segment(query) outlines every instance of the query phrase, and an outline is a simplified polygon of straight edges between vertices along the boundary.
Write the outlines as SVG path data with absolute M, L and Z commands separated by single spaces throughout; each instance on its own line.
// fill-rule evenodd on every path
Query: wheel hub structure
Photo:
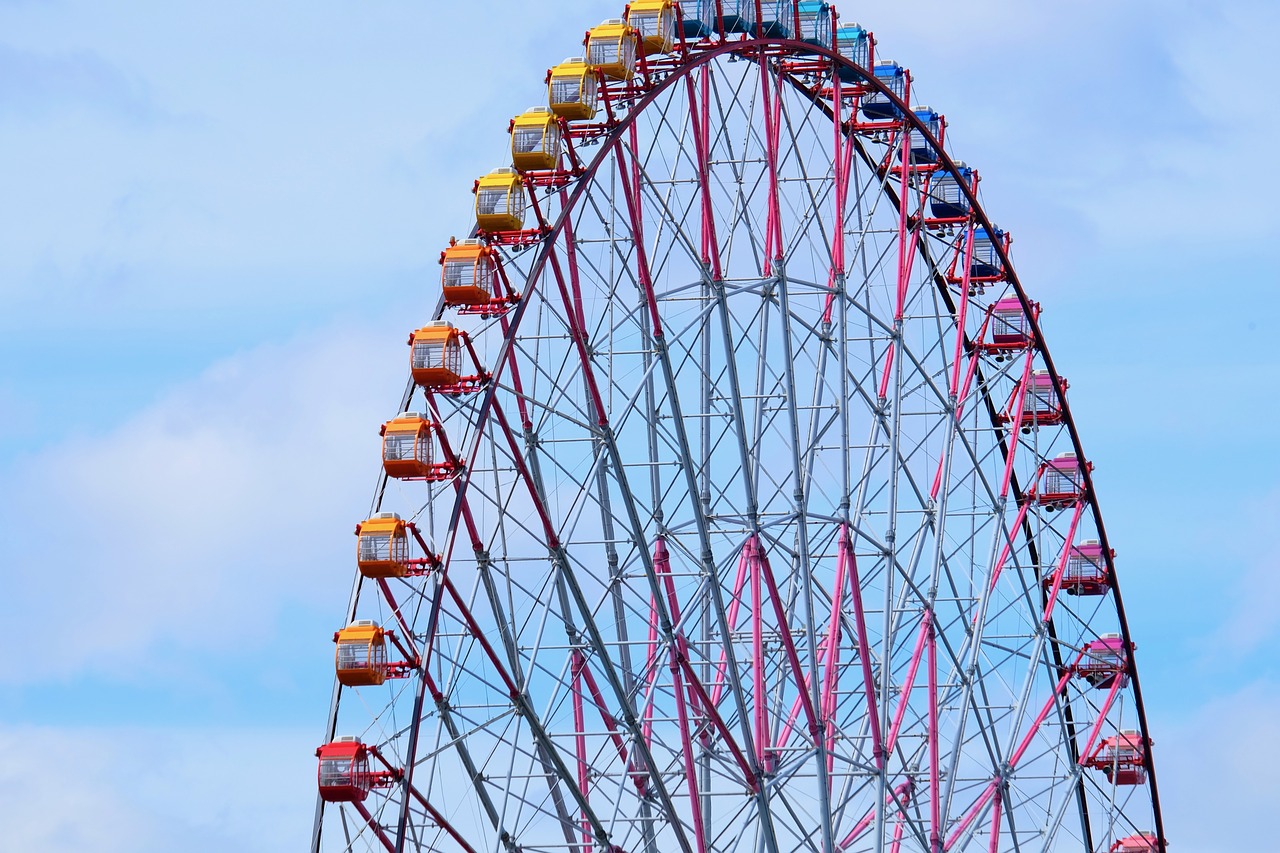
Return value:
M 489 296 L 441 300 L 436 324 L 414 335 L 455 346 L 449 369 L 423 368 L 433 351 L 415 344 L 414 377 L 384 430 L 384 464 L 360 549 L 321 765 L 313 850 L 620 851 L 1162 851 L 1164 846 L 1149 735 L 1111 553 L 1086 460 L 1031 301 L 977 195 L 978 174 L 946 154 L 941 117 L 912 103 L 909 72 L 884 73 L 868 33 L 863 57 L 843 48 L 838 18 L 824 3 L 781 3 L 792 29 L 725 32 L 728 14 L 677 21 L 685 35 L 655 49 L 637 9 L 672 5 L 636 2 L 621 29 L 636 50 L 630 79 L 586 55 L 598 111 L 587 118 L 546 113 L 556 136 L 549 167 L 501 174 L 521 221 L 485 228 L 492 183 L 479 182 L 479 226 L 467 247 Z M 827 33 L 806 40 L 805 6 L 821 6 Z M 373 562 L 374 530 L 392 530 L 390 550 Z

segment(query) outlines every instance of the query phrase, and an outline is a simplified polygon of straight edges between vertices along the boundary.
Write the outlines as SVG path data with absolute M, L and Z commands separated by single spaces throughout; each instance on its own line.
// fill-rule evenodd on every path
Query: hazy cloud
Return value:
M 20 50 L 9 45 L 0 44 L 0 115 L 43 116 L 67 108 L 85 108 L 133 122 L 148 122 L 164 117 L 165 113 L 154 103 L 146 85 L 141 79 L 122 70 L 91 51 L 83 49 L 60 55 L 50 55 Z
M 153 668 L 170 666 L 191 651 L 213 651 L 224 657 L 263 641 L 286 601 L 331 602 L 338 613 L 353 571 L 349 559 L 352 527 L 366 509 L 377 470 L 377 429 L 402 388 L 402 341 L 349 329 L 262 348 L 216 365 L 105 435 L 83 435 L 49 447 L 19 463 L 3 499 L 4 562 L 11 577 L 0 615 L 11 630 L 43 637 L 40 657 L 0 657 L 0 681 L 34 684 L 89 673 L 109 673 L 114 679 L 145 678 Z
M 158 853 L 180 849 L 186 853 L 221 853 L 228 850 L 262 853 L 298 848 L 309 834 L 314 785 L 313 733 L 287 729 L 157 729 L 89 727 L 70 729 L 29 726 L 0 728 L 0 813 L 6 849 L 61 853 Z

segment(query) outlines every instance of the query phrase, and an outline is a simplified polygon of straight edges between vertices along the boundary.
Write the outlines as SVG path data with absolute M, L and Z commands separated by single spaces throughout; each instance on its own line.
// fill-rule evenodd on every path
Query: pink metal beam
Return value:
M 823 681 L 820 700 L 821 704 L 820 713 L 825 725 L 825 745 L 827 756 L 829 781 L 834 768 L 834 746 L 836 723 L 835 719 L 839 684 L 839 660 L 843 606 L 847 561 L 838 557 L 832 597 L 832 606 L 825 646 Z M 844 538 L 842 530 L 840 546 L 844 546 Z M 834 78 L 839 81 L 839 74 Z
M 727 611 L 727 620 L 730 630 L 734 630 L 736 627 L 749 565 L 745 546 L 741 552 L 734 584 L 732 597 Z M 715 680 L 712 686 L 711 700 L 713 705 L 718 706 L 724 690 L 725 683 L 727 652 L 722 646 L 716 672 Z
M 888 387 L 892 374 L 892 368 L 895 356 L 895 345 L 893 341 L 887 346 L 885 365 L 882 374 L 878 389 L 878 399 L 882 405 L 887 398 Z
M 674 690 L 684 767 L 685 781 L 688 789 L 697 853 L 706 853 L 707 847 L 705 828 L 703 824 L 701 803 L 690 720 L 686 700 L 680 644 L 673 641 L 669 646 L 668 663 Z M 678 623 L 674 585 L 670 572 L 669 557 L 663 538 L 659 538 L 655 544 L 653 560 L 656 572 L 665 582 L 672 612 L 672 618 Z
M 898 276 L 895 321 L 899 322 L 904 318 L 906 300 L 915 253 L 912 249 L 915 243 L 915 235 L 909 223 L 909 210 L 910 136 L 911 124 L 904 120 L 899 134 L 901 149 L 901 166 L 898 192 L 899 214 L 898 237 Z
M 575 753 L 577 761 L 577 780 L 584 800 L 589 802 L 590 791 L 589 776 L 589 767 L 586 748 L 585 721 L 582 684 L 582 671 L 584 667 L 584 656 L 580 650 L 576 649 L 572 653 L 571 672 L 571 687 L 575 738 Z M 590 821 L 584 812 L 581 816 L 581 827 L 584 851 L 590 849 L 592 838 Z
M 842 83 L 838 74 L 833 74 L 833 127 L 834 131 L 833 164 L 835 187 L 835 227 L 833 236 L 832 251 L 833 262 L 829 277 L 829 286 L 834 288 L 836 276 L 846 273 L 845 237 L 844 232 L 845 211 L 848 195 L 848 177 L 852 170 L 852 161 L 855 145 L 847 136 L 845 123 L 841 116 L 843 106 Z M 830 323 L 836 294 L 833 290 L 827 294 L 822 318 L 824 323 Z
M 876 703 L 876 694 L 871 665 L 870 648 L 866 626 L 866 619 L 856 558 L 849 536 L 848 524 L 841 526 L 840 559 L 846 561 L 852 601 L 854 606 L 859 655 L 863 675 L 864 691 L 872 738 L 873 752 L 877 768 L 883 770 L 887 759 L 881 734 L 881 724 Z
M 1077 528 L 1085 508 L 1084 500 L 1077 500 L 1073 515 L 1058 564 L 1054 573 L 1052 586 L 1045 607 L 1042 617 L 1044 623 L 1049 623 L 1060 590 Z
M 1081 751 L 1079 762 L 1082 766 L 1090 755 L 1101 732 L 1102 727 L 1106 720 L 1110 709 L 1124 682 L 1124 678 L 1116 677 L 1108 693 L 1107 697 L 1099 711 L 1095 722 L 1091 729 L 1090 734 L 1085 746 Z
M 758 791 L 756 775 L 742 750 L 717 709 L 711 705 L 709 697 L 689 661 L 687 643 L 683 633 L 676 631 L 670 648 L 682 670 L 691 705 L 700 708 L 707 721 L 719 734 L 743 774 L 744 783 L 754 793 Z M 678 625 L 680 620 L 678 603 L 673 577 L 670 571 L 669 556 L 664 539 L 659 537 L 655 545 L 654 557 L 655 571 L 664 582 L 673 621 Z M 682 694 L 677 690 L 678 699 Z
M 384 847 L 391 853 L 395 853 L 395 846 L 391 841 L 384 830 L 365 806 L 362 802 L 356 801 L 351 804 L 366 822 L 366 823 Z
M 965 327 L 969 293 L 974 231 L 972 225 L 965 230 L 964 262 L 958 310 L 956 340 L 953 361 L 953 369 L 950 388 L 952 396 L 957 393 L 960 376 L 960 368 L 966 331 Z
M 768 202 L 762 273 L 766 278 L 773 274 L 773 262 L 783 258 L 780 208 L 778 194 L 778 164 L 777 160 L 778 138 L 777 132 L 780 128 L 781 93 L 771 93 L 771 76 L 766 51 L 762 48 L 759 53 L 758 63 L 760 71 L 764 125 L 765 157 L 769 180 Z
M 1013 467 L 1017 449 L 1019 445 L 1018 436 L 1024 417 L 1024 400 L 1030 380 L 1035 352 L 1034 348 L 1028 347 L 1023 376 L 1015 396 L 1016 400 L 1015 410 L 1013 414 L 1009 445 L 1004 473 L 1002 478 L 1000 494 L 1001 498 L 1007 497 L 1013 472 Z
M 408 645 L 409 661 L 419 661 L 420 659 L 413 641 L 413 631 L 404 617 L 398 604 L 393 596 L 385 578 L 377 578 L 377 584 L 402 630 L 403 641 Z
M 915 784 L 914 780 L 909 778 L 893 789 L 885 799 L 887 805 L 894 806 L 897 813 L 901 814 L 910 802 Z M 877 809 L 873 806 L 836 847 L 839 851 L 846 849 L 858 839 L 871 825 Z
M 1014 535 L 1012 533 L 1006 539 L 999 556 L 992 570 L 991 579 L 988 586 L 988 590 L 993 590 L 1011 553 Z M 1021 527 L 1034 498 L 1038 482 L 1038 476 L 1030 485 L 1013 523 L 1009 529 L 1011 531 L 1016 531 Z
M 938 675 L 936 643 L 936 628 L 933 620 L 929 620 L 927 635 L 927 683 L 929 714 L 928 731 L 930 806 L 930 851 L 939 851 L 941 840 L 941 791 L 939 761 L 940 756 L 938 706 Z
M 957 425 L 962 422 L 964 410 L 971 390 L 979 359 L 979 345 L 982 340 L 989 321 L 989 316 L 983 322 L 975 339 L 973 348 L 968 357 L 968 365 L 965 375 L 963 385 L 957 390 L 953 387 L 956 398 L 954 418 Z M 936 499 L 941 489 L 943 475 L 947 459 L 945 455 L 939 461 L 930 493 L 931 498 Z
M 1000 828 L 1002 812 L 1003 797 L 998 795 L 994 799 L 993 811 L 990 834 L 988 853 L 998 853 L 1000 842 Z
M 898 704 L 886 742 L 886 752 L 891 753 L 896 743 L 915 682 L 916 675 L 924 654 L 927 639 L 931 630 L 933 611 L 927 609 L 921 622 L 917 640 L 908 669 L 906 677 L 902 684 Z
M 695 155 L 697 159 L 698 180 L 701 203 L 701 242 L 702 262 L 708 265 L 713 279 L 719 281 L 723 276 L 714 216 L 714 203 L 711 192 L 709 169 L 710 136 L 711 132 L 710 110 L 709 69 L 704 66 L 700 72 L 700 98 L 695 95 L 695 85 L 692 74 L 686 75 L 686 86 L 690 112 L 690 123 L 693 131 Z
M 619 176 L 628 213 L 636 256 L 636 274 L 649 308 L 652 336 L 659 341 L 665 337 L 651 276 L 643 234 L 642 219 L 639 197 L 639 161 L 634 156 L 631 170 L 626 167 L 627 156 L 620 140 L 615 145 L 615 156 L 618 166 Z M 631 123 L 629 139 L 633 152 L 638 151 L 638 137 L 634 123 Z
M 768 757 L 767 745 L 770 739 L 764 666 L 762 586 L 761 581 L 762 569 L 754 534 L 744 546 L 744 553 L 750 566 L 752 605 L 750 616 L 752 635 L 752 671 L 754 722 L 758 766 L 764 766 Z
M 601 692 L 589 667 L 584 660 L 581 672 L 593 702 L 596 706 L 622 763 L 628 766 L 629 758 L 628 751 L 614 718 L 608 711 Z M 647 791 L 648 777 L 641 773 L 633 774 L 633 781 L 642 795 Z
M 807 687 L 805 675 L 790 629 L 784 604 L 766 553 L 761 546 L 758 535 L 753 535 L 749 540 L 754 546 L 754 559 L 759 563 L 760 571 L 772 600 L 774 614 L 778 624 L 778 633 L 802 701 L 802 705 L 809 723 L 809 732 L 815 744 L 820 737 L 822 730 Z M 764 693 L 756 696 L 757 704 L 764 705 Z M 754 621 L 759 622 L 762 614 L 758 611 L 753 616 Z

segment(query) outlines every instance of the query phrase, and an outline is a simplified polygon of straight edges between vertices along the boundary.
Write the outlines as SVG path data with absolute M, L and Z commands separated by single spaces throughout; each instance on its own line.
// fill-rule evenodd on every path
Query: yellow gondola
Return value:
M 512 144 L 512 163 L 519 171 L 555 169 L 558 164 L 562 138 L 560 126 L 552 109 L 548 107 L 534 107 L 513 119 L 511 126 Z
M 639 37 L 641 49 L 645 56 L 659 53 L 667 53 L 672 50 L 676 36 L 676 18 L 674 4 L 669 0 L 633 0 L 627 10 L 626 21 L 636 32 Z
M 637 32 L 621 19 L 609 19 L 589 31 L 587 39 L 587 62 L 598 69 L 607 77 L 619 80 L 629 80 L 635 73 Z
M 357 553 L 358 568 L 363 576 L 371 578 L 404 577 L 409 573 L 409 554 L 408 527 L 398 514 L 388 512 L 378 514 L 357 525 L 356 532 L 358 538 Z
M 360 620 L 337 632 L 334 637 L 336 645 L 335 666 L 338 681 L 346 686 L 375 686 L 383 684 L 387 676 L 387 655 L 384 631 L 370 620 Z
M 557 115 L 571 121 L 592 119 L 597 112 L 598 94 L 597 71 L 581 57 L 568 59 L 552 68 L 548 75 L 548 101 L 550 109 Z
M 457 385 L 462 379 L 462 334 L 446 321 L 436 321 L 415 331 L 410 337 L 411 355 L 411 374 L 416 384 L 425 388 L 434 389 Z
M 520 175 L 514 168 L 499 168 L 478 179 L 475 184 L 475 210 L 477 225 L 481 231 L 490 232 L 518 231 L 522 228 L 526 209 L 526 201 L 524 185 Z
M 497 272 L 492 250 L 479 239 L 465 239 L 445 249 L 440 258 L 442 269 L 442 287 L 445 304 L 451 307 L 485 305 L 495 298 L 497 291 Z

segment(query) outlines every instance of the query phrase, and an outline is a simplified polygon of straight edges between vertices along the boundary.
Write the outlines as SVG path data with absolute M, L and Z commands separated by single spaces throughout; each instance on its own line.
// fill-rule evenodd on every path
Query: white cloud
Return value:
M 1156 762 L 1167 836 L 1172 849 L 1182 853 L 1231 853 L 1242 850 L 1271 849 L 1264 830 L 1280 800 L 1280 777 L 1272 771 L 1280 761 L 1280 740 L 1275 733 L 1275 719 L 1280 706 L 1280 685 L 1261 680 L 1234 693 L 1205 701 L 1194 714 L 1179 721 L 1155 722 L 1153 756 Z
M 190 853 L 236 850 L 251 853 L 302 848 L 309 833 L 314 797 L 314 734 L 290 729 L 219 729 L 57 728 L 30 726 L 0 728 L 0 822 L 4 827 L 5 849 L 49 853 L 147 853 L 180 850 Z
M 366 510 L 377 470 L 378 426 L 398 405 L 405 354 L 400 335 L 350 330 L 312 334 L 281 345 L 269 345 L 218 364 L 107 434 L 73 438 L 22 460 L 7 481 L 3 538 L 9 586 L 0 613 L 11 631 L 40 638 L 46 652 L 38 659 L 0 658 L 0 680 L 34 682 L 87 673 L 141 676 L 160 661 L 172 662 L 188 652 L 214 650 L 226 655 L 264 638 L 285 601 L 331 602 L 340 613 L 351 576 L 352 526 Z M 81 415 L 70 405 L 54 416 L 74 421 Z

